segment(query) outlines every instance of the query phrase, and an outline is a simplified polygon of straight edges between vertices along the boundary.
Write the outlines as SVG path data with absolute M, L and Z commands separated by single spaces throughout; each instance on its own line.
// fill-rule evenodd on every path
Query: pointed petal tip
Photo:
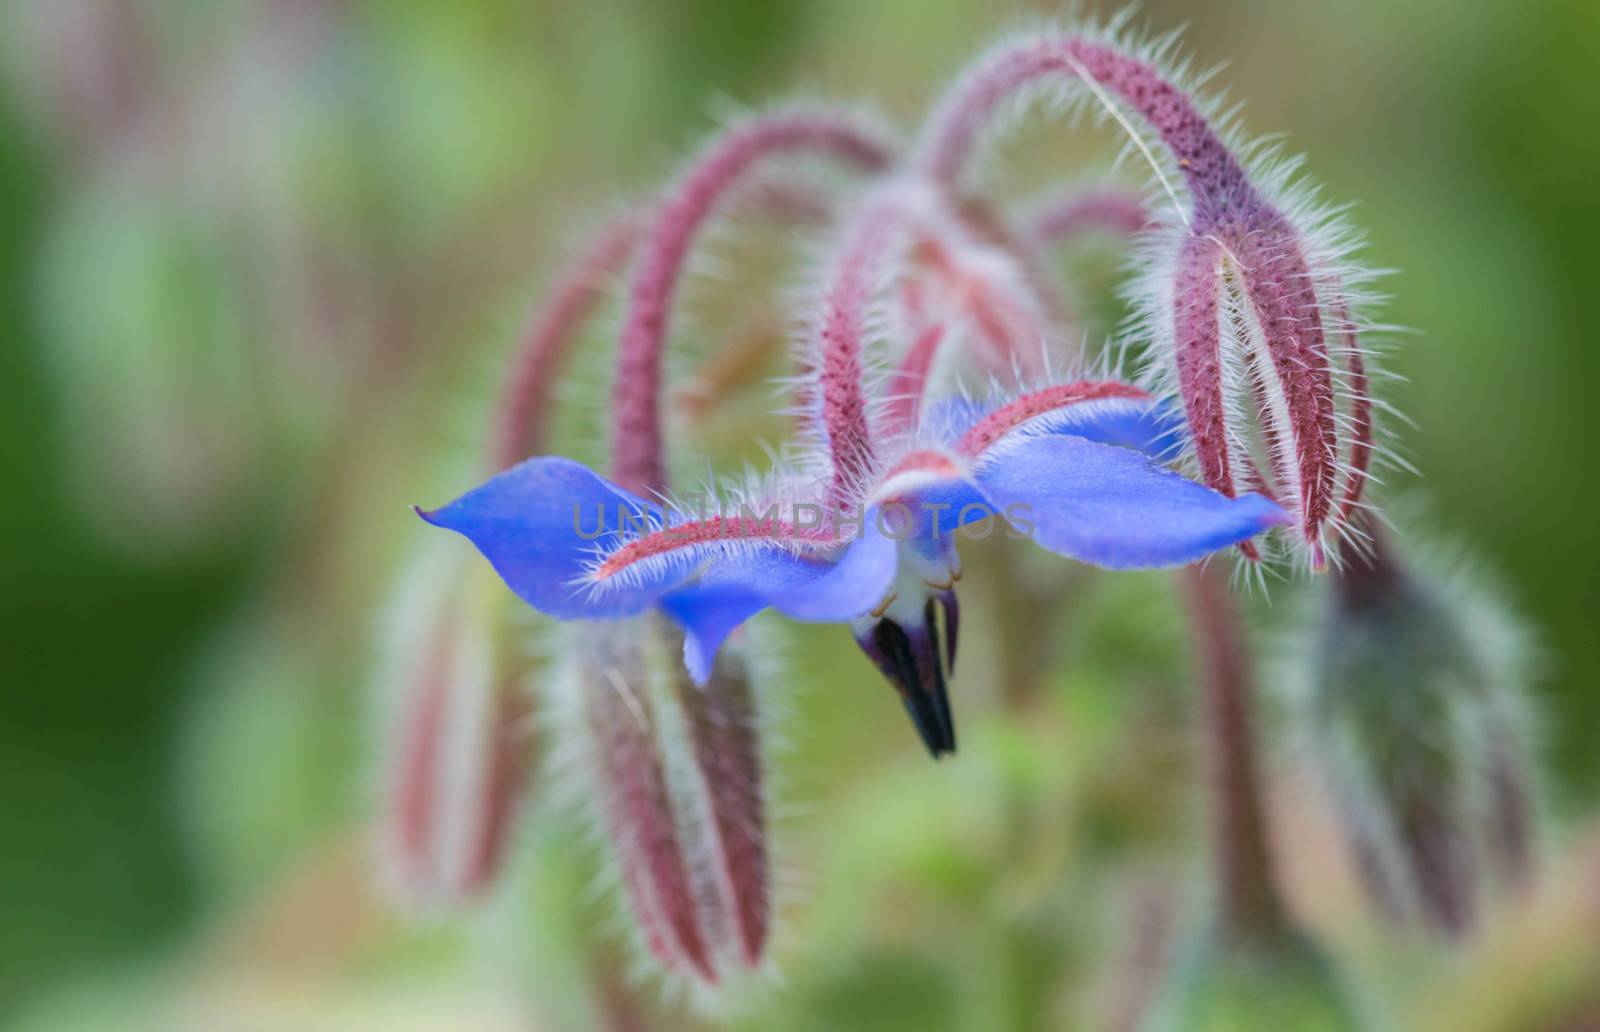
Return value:
M 1258 508 L 1263 527 L 1283 526 L 1293 522 L 1292 515 L 1275 502 L 1261 494 L 1252 494 L 1245 497 L 1258 500 Z

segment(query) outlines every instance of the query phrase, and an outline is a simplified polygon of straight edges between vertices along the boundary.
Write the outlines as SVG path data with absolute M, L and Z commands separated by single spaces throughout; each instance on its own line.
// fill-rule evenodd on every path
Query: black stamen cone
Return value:
M 929 639 L 927 648 L 921 652 L 925 674 L 931 674 L 931 678 L 925 677 L 924 686 L 931 685 L 934 704 L 943 732 L 943 742 L 945 751 L 953 753 L 957 747 L 952 714 L 949 702 L 945 672 L 945 660 L 941 653 L 940 638 L 933 599 L 929 599 L 925 605 L 924 615 L 927 634 Z
M 956 743 L 932 601 L 925 610 L 925 627 L 915 627 L 909 632 L 894 620 L 882 619 L 873 626 L 869 637 L 859 639 L 863 648 L 895 687 L 908 714 L 931 755 L 936 758 L 955 751 Z

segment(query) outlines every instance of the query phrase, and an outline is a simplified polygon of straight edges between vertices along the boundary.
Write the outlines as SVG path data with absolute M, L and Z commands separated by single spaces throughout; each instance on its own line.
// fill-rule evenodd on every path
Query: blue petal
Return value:
M 1180 453 L 1186 442 L 1185 413 L 1175 399 L 1149 400 L 1110 398 L 1070 405 L 1029 421 L 1014 432 L 1021 436 L 1069 434 L 1093 441 L 1136 449 L 1164 461 L 1170 461 Z M 943 398 L 929 407 L 924 428 L 936 439 L 952 445 L 991 411 L 992 407 L 960 397 Z
M 996 511 L 976 486 L 964 479 L 952 479 L 923 489 L 913 496 L 901 499 L 899 503 L 909 507 L 915 518 L 915 547 L 925 556 L 932 557 L 946 553 L 954 545 L 958 530 L 994 515 Z
M 1070 435 L 1023 437 L 992 450 L 977 470 L 976 479 L 987 498 L 1019 528 L 1044 547 L 1087 563 L 1113 570 L 1185 565 L 1288 520 L 1288 515 L 1274 503 L 1256 494 L 1232 499 L 1168 470 L 1132 449 L 1105 445 Z
M 767 607 L 769 601 L 763 594 L 740 587 L 708 588 L 693 586 L 672 592 L 662 598 L 659 606 L 685 630 L 683 657 L 686 667 L 695 682 L 703 686 L 709 680 L 716 653 L 729 635 L 748 619 Z
M 500 474 L 440 509 L 419 513 L 428 523 L 458 532 L 473 542 L 514 593 L 542 612 L 561 619 L 622 617 L 642 612 L 679 581 L 662 576 L 598 593 L 582 582 L 586 568 L 598 550 L 616 546 L 627 529 L 660 526 L 659 510 L 576 463 L 560 457 L 532 458 Z
M 1076 405 L 1063 410 L 1059 418 L 1046 421 L 1046 433 L 1067 434 L 1103 444 L 1135 449 L 1162 461 L 1170 461 L 1178 456 L 1186 443 L 1186 425 L 1184 412 L 1176 400 L 1148 401 L 1110 399 Z
M 795 555 L 787 550 L 768 546 L 734 552 L 710 562 L 697 583 L 672 592 L 661 599 L 661 608 L 686 629 L 685 662 L 692 676 L 701 684 L 708 678 L 713 658 L 727 636 L 749 617 L 769 606 L 792 618 L 810 622 L 844 622 L 854 619 L 881 601 L 894 578 L 898 561 L 896 542 L 885 536 L 877 525 L 876 510 L 868 510 L 861 533 L 837 558 L 823 559 Z

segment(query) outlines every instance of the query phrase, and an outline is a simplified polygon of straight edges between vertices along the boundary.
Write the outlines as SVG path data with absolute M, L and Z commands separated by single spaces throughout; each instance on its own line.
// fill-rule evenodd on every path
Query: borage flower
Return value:
M 565 629 L 559 676 L 552 679 L 558 715 L 569 710 L 579 718 L 573 731 L 601 820 L 640 938 L 666 970 L 711 988 L 742 969 L 760 968 L 768 945 L 772 910 L 759 713 L 759 665 L 728 654 L 691 684 L 677 659 L 679 633 L 653 612 L 650 598 L 636 593 L 605 608 L 572 608 L 559 599 L 537 607 L 563 619 L 584 618 Z M 696 241 L 721 212 L 765 182 L 761 177 L 781 159 L 824 157 L 869 174 L 889 163 L 894 143 L 872 119 L 822 108 L 792 108 L 744 118 L 713 138 L 665 191 L 643 228 L 619 345 L 613 392 L 613 471 L 618 481 L 637 491 L 660 492 L 668 488 L 661 411 L 663 357 L 675 294 Z M 487 528 L 505 516 L 504 506 L 536 510 L 539 498 L 618 505 L 635 520 L 646 518 L 646 508 L 633 496 L 570 464 L 532 460 L 490 481 L 517 489 L 476 499 Z M 574 508 L 564 508 L 560 519 L 543 523 L 537 511 L 527 529 L 534 551 L 523 560 L 559 584 L 575 571 L 540 563 L 558 544 L 575 540 Z M 785 189 L 764 199 L 810 198 Z
M 556 718 L 576 718 L 561 740 L 582 759 L 589 798 L 595 802 L 642 941 L 667 970 L 713 986 L 738 969 L 761 967 L 772 914 L 755 665 L 726 654 L 693 685 L 677 660 L 681 635 L 645 604 L 594 611 L 553 604 L 538 607 L 561 618 L 599 615 L 604 620 L 574 623 L 559 640 L 555 673 L 544 678 Z M 793 108 L 745 118 L 711 140 L 663 194 L 650 217 L 630 226 L 615 248 L 599 242 L 608 267 L 618 263 L 637 239 L 615 385 L 616 479 L 649 492 L 667 488 L 660 411 L 662 357 L 675 293 L 698 236 L 735 201 L 752 200 L 779 213 L 813 218 L 829 209 L 807 192 L 760 178 L 780 158 L 826 157 L 868 173 L 889 163 L 893 142 L 872 119 L 822 108 Z M 527 453 L 528 427 L 542 422 L 572 329 L 596 297 L 584 261 L 571 288 L 558 290 L 547 317 L 529 340 L 529 360 L 511 375 L 494 432 L 497 467 Z M 421 797 L 431 813 L 448 802 L 431 789 L 444 774 L 433 695 L 417 691 L 413 764 L 401 766 L 403 801 Z M 494 478 L 493 485 L 514 482 L 531 495 L 585 500 L 598 480 L 579 467 L 533 461 Z M 542 525 L 537 516 L 526 529 L 536 554 L 565 528 Z M 602 491 L 598 500 L 631 506 L 632 495 Z M 521 504 L 516 491 L 489 499 L 487 506 Z
M 1111 570 L 1188 564 L 1287 520 L 1281 508 L 1257 494 L 1231 499 L 1165 468 L 1154 457 L 1169 450 L 1177 428 L 1171 408 L 1132 386 L 1114 381 L 1078 381 L 1026 393 L 987 411 L 949 404 L 915 434 L 847 496 L 790 495 L 787 511 L 775 492 L 709 514 L 668 512 L 569 460 L 552 456 L 529 460 L 423 518 L 470 538 L 514 591 L 536 609 L 562 619 L 622 619 L 658 606 L 684 627 L 684 661 L 697 683 L 707 682 L 717 650 L 735 628 L 768 606 L 797 620 L 850 623 L 861 646 L 894 684 L 927 747 L 936 757 L 956 746 L 945 681 L 955 659 L 958 610 L 953 586 L 961 574 L 955 540 L 979 521 L 1003 513 L 1016 533 L 1060 554 Z M 946 613 L 943 645 L 935 617 L 936 604 Z

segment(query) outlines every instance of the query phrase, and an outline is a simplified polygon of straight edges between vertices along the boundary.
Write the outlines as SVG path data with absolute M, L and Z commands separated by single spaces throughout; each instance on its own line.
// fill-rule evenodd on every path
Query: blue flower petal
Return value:
M 1183 409 L 1175 399 L 1149 400 L 1126 398 L 1109 398 L 1071 404 L 1025 422 L 1013 432 L 1021 436 L 1069 434 L 1097 442 L 1136 449 L 1163 461 L 1170 461 L 1180 454 L 1186 442 L 1186 424 Z M 968 431 L 992 411 L 992 407 L 959 396 L 941 399 L 930 406 L 923 427 L 935 439 L 952 446 Z
M 1094 565 L 1112 569 L 1154 568 L 1187 564 L 1288 520 L 1287 514 L 1273 502 L 1254 494 L 1231 499 L 1165 468 L 1136 451 L 1066 435 L 1022 437 L 990 451 L 975 473 L 983 493 L 1017 528 L 1048 549 Z
M 598 551 L 618 545 L 624 530 L 661 526 L 660 511 L 575 462 L 557 457 L 532 458 L 503 472 L 449 504 L 431 512 L 418 511 L 425 521 L 467 536 L 516 594 L 540 611 L 560 619 L 608 619 L 638 614 L 678 583 L 666 575 L 600 591 L 582 582 L 588 565 Z
M 925 487 L 913 496 L 900 499 L 898 504 L 906 506 L 915 518 L 914 543 L 919 552 L 930 558 L 944 554 L 954 546 L 958 530 L 994 515 L 996 511 L 979 489 L 966 479 L 952 479 Z
M 716 653 L 728 636 L 748 619 L 767 607 L 769 600 L 761 593 L 737 586 L 709 587 L 693 586 L 679 589 L 662 597 L 660 608 L 674 619 L 685 631 L 683 655 L 686 668 L 697 685 L 705 685 L 709 680 Z
M 1186 442 L 1186 424 L 1183 409 L 1175 400 L 1147 401 L 1110 399 L 1076 405 L 1063 410 L 1057 418 L 1046 420 L 1041 432 L 1070 435 L 1103 444 L 1135 449 L 1162 461 L 1170 461 L 1180 454 Z
M 697 583 L 675 590 L 661 599 L 661 607 L 685 629 L 685 662 L 692 676 L 701 684 L 708 678 L 715 653 L 729 634 L 752 615 L 769 606 L 792 618 L 810 622 L 846 622 L 878 605 L 894 580 L 898 559 L 896 543 L 878 529 L 875 510 L 868 510 L 861 533 L 836 557 L 827 559 L 796 555 L 782 548 L 768 546 L 732 552 L 710 562 Z

